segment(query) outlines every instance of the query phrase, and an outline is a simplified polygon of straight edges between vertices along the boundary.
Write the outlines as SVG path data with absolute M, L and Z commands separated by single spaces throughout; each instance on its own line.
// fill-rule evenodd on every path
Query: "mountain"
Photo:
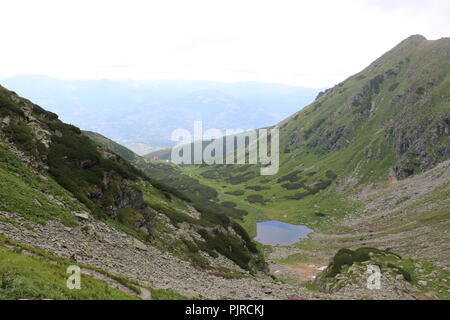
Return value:
M 172 131 L 181 127 L 191 131 L 195 120 L 202 120 L 205 128 L 230 129 L 247 129 L 270 125 L 286 117 L 312 101 L 320 90 L 284 85 L 249 82 L 237 83 L 223 83 L 207 81 L 174 81 L 80 80 L 65 80 L 33 75 L 23 75 L 1 80 L 2 84 L 57 113 L 64 121 L 90 131 L 98 132 L 142 154 L 161 147 L 167 147 L 175 144 L 169 139 Z
M 116 153 L 130 159 L 140 157 L 103 137 L 102 142 L 117 153 L 96 144 L 78 128 L 60 121 L 56 115 L 0 86 L 0 254 L 4 259 L 1 266 L 0 298 L 20 298 L 77 298 L 88 297 L 119 298 L 148 297 L 148 287 L 154 295 L 168 298 L 189 297 L 219 298 L 232 296 L 244 298 L 248 287 L 257 287 L 251 297 L 266 297 L 265 288 L 272 288 L 276 297 L 286 297 L 285 287 L 274 282 L 266 273 L 266 264 L 259 250 L 242 227 L 228 216 L 217 213 L 196 202 L 195 198 L 159 181 L 139 170 Z M 48 279 L 45 268 L 61 275 L 66 267 L 74 264 L 83 266 L 84 277 L 91 285 L 90 289 L 72 295 L 65 287 L 65 279 Z M 30 278 L 23 266 L 30 262 L 26 255 L 38 258 L 35 266 L 44 279 Z M 104 293 L 112 281 L 121 290 Z M 23 279 L 20 283 L 13 279 Z M 236 293 L 236 287 L 242 288 Z
M 226 166 L 217 165 L 183 166 L 183 171 L 216 190 L 221 201 L 234 203 L 236 207 L 249 213 L 243 218 L 243 225 L 252 236 L 256 235 L 256 221 L 275 220 L 308 226 L 314 230 L 311 241 L 293 245 L 291 258 L 280 261 L 295 269 L 305 261 L 317 261 L 321 257 L 330 257 L 330 250 L 345 248 L 357 249 L 362 246 L 371 246 L 383 249 L 390 248 L 404 256 L 435 263 L 434 268 L 450 270 L 450 256 L 437 253 L 450 251 L 449 201 L 450 183 L 448 175 L 450 150 L 450 39 L 428 40 L 417 34 L 406 39 L 360 72 L 318 95 L 314 102 L 276 125 L 280 130 L 280 170 L 274 176 L 261 176 L 257 165 Z M 349 252 L 345 259 L 353 261 Z
M 247 213 L 246 211 L 237 209 L 232 206 L 225 205 L 219 201 L 217 191 L 213 188 L 201 183 L 198 179 L 184 173 L 180 167 L 174 164 L 163 161 L 151 161 L 134 153 L 127 148 L 97 133 L 93 132 L 84 131 L 83 134 L 90 138 L 94 142 L 100 146 L 113 152 L 121 156 L 142 172 L 151 177 L 164 184 L 164 188 L 172 187 L 172 192 L 176 191 L 189 195 L 189 199 L 193 201 L 204 209 L 232 218 L 241 220 Z
M 450 124 L 449 105 L 450 62 L 448 58 L 450 39 L 446 38 L 430 42 L 421 36 L 412 36 L 375 61 L 367 68 L 319 96 L 313 104 L 279 124 L 282 129 L 282 139 L 287 162 L 296 163 L 294 159 L 311 152 L 319 162 L 315 164 L 320 167 L 322 159 L 326 162 L 333 158 L 333 166 L 340 175 L 350 174 L 358 167 L 357 179 L 359 183 L 386 179 L 391 175 L 399 179 L 430 169 L 450 156 L 450 147 L 448 139 L 448 129 Z
M 0 258 L 0 298 L 61 299 L 101 298 L 106 299 L 187 299 L 450 299 L 450 86 L 450 38 L 429 41 L 418 35 L 408 38 L 357 74 L 318 95 L 313 103 L 274 126 L 280 129 L 280 169 L 276 175 L 261 176 L 258 165 L 178 165 L 164 161 L 146 159 L 107 137 L 92 131 L 84 131 L 60 121 L 56 115 L 0 86 Z M 268 246 L 252 242 L 259 221 L 277 220 L 313 229 L 306 239 L 287 246 Z M 89 285 L 77 293 L 67 290 L 63 276 L 67 267 L 74 265 L 82 266 L 83 280 Z M 229 100 L 226 92 L 208 87 L 208 93 L 186 93 L 181 100 L 210 102 L 218 107 L 218 100 Z M 380 274 L 382 290 L 372 290 L 368 284 L 368 271 Z M 35 273 L 31 274 L 26 267 L 31 264 Z

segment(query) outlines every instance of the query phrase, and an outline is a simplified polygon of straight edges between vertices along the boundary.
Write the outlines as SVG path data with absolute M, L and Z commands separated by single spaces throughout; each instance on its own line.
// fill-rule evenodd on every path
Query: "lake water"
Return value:
M 274 220 L 257 223 L 257 236 L 253 239 L 259 242 L 266 245 L 289 245 L 299 241 L 306 238 L 309 233 L 313 232 L 313 230 L 303 225 L 294 225 Z

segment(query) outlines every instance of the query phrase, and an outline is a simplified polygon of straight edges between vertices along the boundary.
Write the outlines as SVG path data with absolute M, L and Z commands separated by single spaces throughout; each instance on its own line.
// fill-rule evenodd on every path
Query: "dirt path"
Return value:
M 141 287 L 138 288 L 142 291 L 141 292 L 139 296 L 142 300 L 152 300 L 152 297 L 150 291 L 148 289 Z
M 140 290 L 139 294 L 129 288 L 118 281 L 106 275 L 91 269 L 81 268 L 81 273 L 92 277 L 98 280 L 105 282 L 109 286 L 113 288 L 117 289 L 127 294 L 137 296 L 143 300 L 152 300 L 151 294 L 149 290 L 143 287 L 137 286 Z M 22 255 L 38 258 L 43 258 L 40 255 L 26 249 L 22 249 L 21 252 Z M 4 246 L 9 249 L 14 249 L 19 247 L 15 245 L 7 242 L 6 242 L 5 241 Z M 49 263 L 57 264 L 56 260 Z
M 272 264 L 270 267 L 270 271 L 274 276 L 284 278 L 282 277 L 287 277 L 292 279 L 299 283 L 307 281 L 314 280 L 317 275 L 323 270 L 324 266 L 318 264 L 298 262 L 299 263 L 285 264 Z
M 140 293 L 138 296 L 135 291 L 132 290 L 126 286 L 116 280 L 111 278 L 106 275 L 91 269 L 82 268 L 81 271 L 82 274 L 85 274 L 102 281 L 106 283 L 111 287 L 119 290 L 125 293 L 136 296 L 140 297 L 143 300 L 151 300 L 151 294 L 149 290 L 145 288 L 141 287 L 137 287 L 140 289 Z

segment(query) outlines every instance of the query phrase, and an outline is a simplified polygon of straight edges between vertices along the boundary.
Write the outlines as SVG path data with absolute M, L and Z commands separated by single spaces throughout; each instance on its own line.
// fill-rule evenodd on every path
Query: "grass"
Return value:
M 66 280 L 69 275 L 66 271 L 68 266 L 74 264 L 71 260 L 60 258 L 41 249 L 24 245 L 0 235 L 0 278 L 0 300 L 25 298 L 30 299 L 63 299 L 86 300 L 137 300 L 136 296 L 124 293 L 117 289 L 111 288 L 104 282 L 86 275 L 82 275 L 81 290 L 70 290 L 66 288 Z M 101 269 L 77 263 L 79 267 L 93 270 L 114 280 L 138 294 L 140 293 L 140 284 L 116 275 L 111 274 Z M 168 289 L 146 288 L 151 292 L 153 300 L 184 300 L 197 298 L 188 298 Z M 24 250 L 32 253 L 36 256 L 28 256 L 23 254 Z M 14 248 L 6 247 L 6 244 L 12 245 Z
M 86 275 L 81 276 L 81 290 L 71 290 L 67 288 L 66 283 L 69 274 L 66 273 L 67 265 L 53 264 L 45 258 L 39 258 L 22 255 L 19 251 L 12 251 L 0 246 L 0 300 L 30 299 L 35 300 L 47 299 L 62 300 L 130 300 L 138 299 L 135 296 L 124 293 L 116 289 L 110 287 L 105 283 Z
M 376 68 L 370 67 L 330 89 L 312 104 L 301 111 L 282 126 L 280 134 L 280 170 L 276 176 L 259 177 L 258 166 L 241 165 L 213 166 L 187 166 L 182 168 L 187 175 L 197 178 L 200 182 L 218 191 L 219 201 L 236 203 L 238 208 L 249 212 L 240 222 L 251 235 L 255 235 L 255 221 L 274 219 L 296 224 L 305 224 L 318 232 L 334 232 L 333 228 L 345 217 L 350 215 L 362 206 L 359 202 L 345 200 L 346 193 L 358 191 L 367 184 L 380 184 L 388 182 L 393 167 L 400 178 L 423 171 L 427 166 L 412 153 L 401 149 L 398 142 L 400 138 L 420 144 L 421 135 L 412 136 L 414 132 L 424 132 L 423 138 L 428 141 L 423 147 L 427 154 L 438 161 L 448 159 L 449 153 L 448 139 L 434 139 L 428 134 L 437 126 L 448 126 L 447 122 L 450 106 L 448 79 L 448 59 L 441 54 L 430 57 L 428 53 L 449 44 L 443 41 L 425 41 L 421 47 L 410 47 L 404 44 L 385 55 Z M 420 68 L 412 75 L 407 73 L 411 64 Z M 430 73 L 435 80 L 430 84 Z M 436 108 L 428 113 L 421 111 Z M 248 189 L 258 191 L 257 195 Z M 346 182 L 351 176 L 351 183 Z
M 191 297 L 187 297 L 177 293 L 171 290 L 166 289 L 162 289 L 150 288 L 153 300 L 196 300 L 201 298 L 197 297 L 199 298 Z
M 86 211 L 87 209 L 76 201 L 71 194 L 62 188 L 49 177 L 44 178 L 40 178 L 23 165 L 19 159 L 11 152 L 2 145 L 0 145 L 0 210 L 17 213 L 28 219 L 39 223 L 43 223 L 51 219 L 58 219 L 64 224 L 69 226 L 77 223 L 70 210 L 77 212 Z M 50 194 L 55 198 L 55 202 L 49 199 L 45 194 Z M 56 200 L 66 205 L 69 209 L 55 203 Z
M 284 180 L 280 184 L 274 183 L 270 184 L 271 188 L 269 189 L 264 188 L 258 192 L 258 196 L 253 203 L 248 201 L 248 197 L 253 195 L 250 200 L 254 200 L 255 194 L 246 194 L 234 193 L 230 194 L 229 190 L 235 186 L 223 180 L 213 180 L 204 178 L 198 175 L 204 168 L 196 166 L 183 167 L 186 174 L 196 175 L 201 183 L 214 188 L 218 191 L 219 201 L 236 204 L 236 208 L 244 210 L 249 213 L 238 221 L 252 237 L 256 236 L 256 222 L 268 220 L 277 220 L 294 224 L 302 224 L 306 225 L 314 230 L 322 232 L 334 231 L 333 226 L 339 221 L 349 214 L 358 209 L 362 205 L 357 202 L 348 200 L 343 196 L 338 195 L 332 190 L 325 190 L 300 200 L 286 200 L 285 197 L 291 194 L 292 190 L 287 190 L 282 187 Z M 248 184 L 254 186 L 256 182 L 265 179 L 277 180 L 277 178 L 259 177 Z M 316 215 L 316 210 L 326 214 L 326 217 L 320 217 Z M 238 186 L 241 189 L 246 189 L 246 183 Z M 317 176 L 310 179 L 313 181 L 321 177 Z M 262 199 L 271 201 L 258 201 Z M 283 176 L 283 171 L 278 175 Z M 267 184 L 261 183 L 262 187 Z M 248 191 L 252 193 L 255 191 Z

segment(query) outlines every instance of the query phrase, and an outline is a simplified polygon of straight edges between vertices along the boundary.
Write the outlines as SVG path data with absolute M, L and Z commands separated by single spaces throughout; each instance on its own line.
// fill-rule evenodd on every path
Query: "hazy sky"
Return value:
M 65 78 L 193 79 L 228 81 L 253 81 L 278 82 L 313 87 L 331 86 L 360 70 L 386 51 L 411 34 L 421 34 L 430 39 L 450 36 L 450 1 L 446 0 L 329 0 L 292 1 L 274 0 L 270 1 L 258 0 L 203 0 L 113 1 L 15 0 L 1 2 L 1 20 L 0 77 L 22 74 L 42 74 Z

